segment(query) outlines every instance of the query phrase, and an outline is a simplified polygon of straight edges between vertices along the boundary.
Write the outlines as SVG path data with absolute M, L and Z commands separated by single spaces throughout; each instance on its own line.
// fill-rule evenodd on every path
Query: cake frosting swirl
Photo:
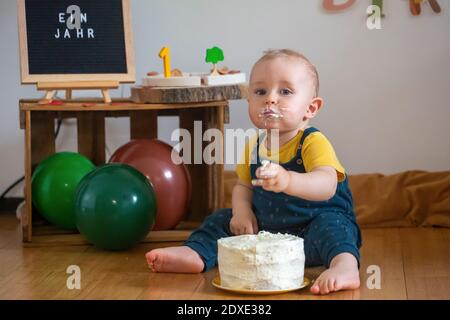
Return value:
M 305 259 L 303 245 L 303 239 L 293 235 L 279 233 L 275 234 L 264 231 L 262 231 L 255 235 L 244 235 L 222 238 L 218 240 L 218 262 L 221 284 L 226 287 L 235 289 L 256 290 L 281 290 L 297 288 L 303 283 Z

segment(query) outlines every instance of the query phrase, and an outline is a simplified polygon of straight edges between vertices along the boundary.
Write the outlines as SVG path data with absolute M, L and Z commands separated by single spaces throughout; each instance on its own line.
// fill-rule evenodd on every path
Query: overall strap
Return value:
M 309 135 L 315 132 L 319 132 L 319 130 L 314 127 L 310 127 L 306 129 L 305 129 L 299 143 L 299 145 L 297 149 L 297 153 L 296 157 L 299 158 L 301 157 L 302 148 L 305 140 Z

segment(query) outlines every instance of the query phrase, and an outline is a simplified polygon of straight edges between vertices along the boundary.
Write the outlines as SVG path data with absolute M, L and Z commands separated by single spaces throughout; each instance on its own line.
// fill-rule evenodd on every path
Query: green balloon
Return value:
M 78 184 L 85 175 L 95 169 L 95 165 L 87 158 L 80 154 L 72 152 L 61 152 L 56 153 L 42 161 L 35 169 L 32 176 L 32 200 L 34 205 L 41 215 L 53 224 L 62 228 L 76 230 L 76 225 L 74 209 L 74 200 L 76 189 Z
M 79 232 L 98 248 L 108 250 L 125 250 L 131 247 L 144 238 L 152 228 L 156 217 L 156 198 L 153 188 L 146 177 L 133 167 L 123 164 L 108 164 L 98 168 L 84 177 L 77 188 L 75 204 L 76 221 Z

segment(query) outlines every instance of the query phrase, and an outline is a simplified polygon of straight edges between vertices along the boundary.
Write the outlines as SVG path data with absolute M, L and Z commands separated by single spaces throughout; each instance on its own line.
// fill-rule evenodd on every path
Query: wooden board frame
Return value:
M 85 81 L 116 81 L 124 83 L 135 83 L 135 67 L 131 15 L 130 0 L 122 0 L 125 45 L 126 57 L 127 73 L 115 74 L 45 74 L 33 75 L 29 73 L 28 50 L 27 28 L 25 6 L 25 0 L 17 0 L 18 24 L 20 53 L 21 75 L 21 84 L 34 84 L 40 82 L 62 82 Z

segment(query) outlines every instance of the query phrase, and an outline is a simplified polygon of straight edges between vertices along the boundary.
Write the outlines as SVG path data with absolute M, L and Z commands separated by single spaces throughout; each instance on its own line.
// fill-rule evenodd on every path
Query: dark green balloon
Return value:
M 78 229 L 89 241 L 99 248 L 107 250 L 125 250 L 131 247 L 144 238 L 152 228 L 156 217 L 156 199 L 154 191 L 147 178 L 137 170 L 130 166 L 122 164 L 108 164 L 98 168 L 83 178 L 77 189 L 75 204 L 76 220 Z
M 61 152 L 56 153 L 42 161 L 35 169 L 32 176 L 32 196 L 33 204 L 42 216 L 55 225 L 67 229 L 76 229 L 74 206 L 75 194 L 77 186 L 84 176 L 95 169 L 95 165 L 87 158 L 80 154 L 72 152 Z

